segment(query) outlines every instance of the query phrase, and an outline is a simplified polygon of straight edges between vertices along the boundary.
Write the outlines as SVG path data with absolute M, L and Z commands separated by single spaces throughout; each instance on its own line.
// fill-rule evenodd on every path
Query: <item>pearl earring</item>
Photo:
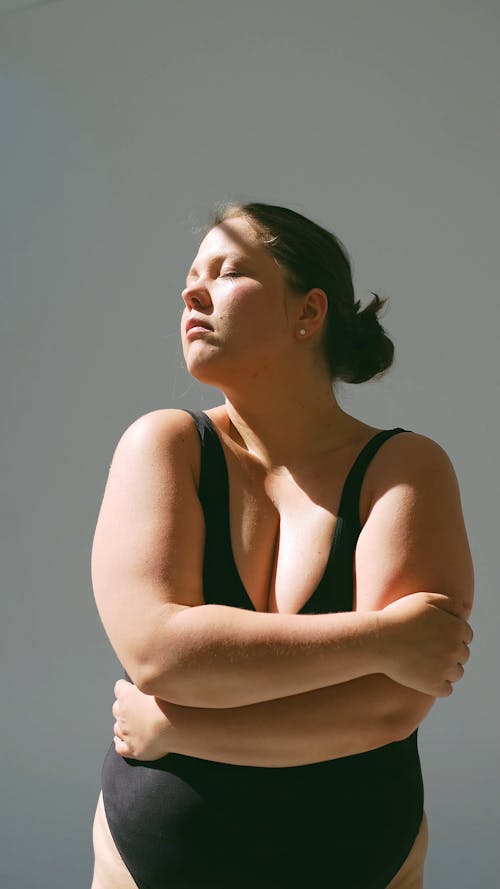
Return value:
M 306 330 L 303 328 L 299 330 L 299 334 L 301 335 L 305 335 L 306 334 Z

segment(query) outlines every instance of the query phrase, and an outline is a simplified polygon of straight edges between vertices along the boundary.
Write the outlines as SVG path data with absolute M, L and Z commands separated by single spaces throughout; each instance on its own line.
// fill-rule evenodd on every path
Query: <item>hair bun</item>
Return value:
M 346 327 L 344 340 L 343 369 L 339 377 L 348 383 L 361 383 L 381 374 L 392 365 L 394 353 L 394 345 L 387 335 L 378 318 L 378 314 L 387 302 L 387 298 L 381 298 L 377 293 L 372 293 L 374 298 L 359 312 L 360 301 L 356 300 L 353 305 L 354 310 Z

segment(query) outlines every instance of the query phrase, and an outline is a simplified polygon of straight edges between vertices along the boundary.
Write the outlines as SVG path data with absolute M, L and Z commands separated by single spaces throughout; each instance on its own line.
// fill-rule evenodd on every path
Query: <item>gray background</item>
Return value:
M 9 889 L 88 889 L 92 874 L 91 825 L 99 789 L 101 762 L 112 735 L 113 684 L 122 673 L 97 616 L 90 578 L 91 543 L 113 449 L 125 428 L 142 413 L 165 407 L 208 408 L 223 401 L 220 391 L 199 385 L 185 371 L 178 333 L 183 279 L 200 241 L 192 227 L 204 223 L 214 200 L 235 198 L 285 204 L 329 227 L 346 243 L 353 261 L 357 293 L 364 304 L 373 289 L 391 298 L 384 322 L 396 341 L 397 362 L 385 380 L 338 390 L 343 408 L 370 423 L 414 429 L 438 440 L 451 456 L 458 475 L 476 569 L 475 641 L 466 675 L 449 700 L 438 701 L 419 733 L 431 834 L 425 889 L 498 885 L 499 722 L 497 637 L 500 612 L 497 575 L 498 447 L 498 297 L 494 272 L 498 251 L 498 73 L 499 7 L 496 2 L 352 0 L 338 2 L 199 0 L 87 0 L 4 4 L 0 7 L 1 233 L 1 509 L 2 829 L 0 833 L 0 884 Z

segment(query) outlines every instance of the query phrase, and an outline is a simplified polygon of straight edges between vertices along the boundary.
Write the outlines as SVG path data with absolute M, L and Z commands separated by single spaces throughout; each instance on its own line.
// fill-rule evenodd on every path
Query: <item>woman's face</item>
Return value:
M 283 271 L 277 262 L 255 239 L 255 234 L 247 221 L 241 218 L 233 218 L 210 230 L 202 242 L 186 279 L 186 286 L 181 295 L 185 303 L 181 321 L 181 335 L 184 356 L 189 373 L 201 381 L 220 388 L 233 387 L 238 381 L 262 379 L 279 357 L 292 347 L 291 322 L 286 314 L 290 296 L 285 283 Z M 185 326 L 192 318 L 205 321 L 211 329 L 188 333 Z

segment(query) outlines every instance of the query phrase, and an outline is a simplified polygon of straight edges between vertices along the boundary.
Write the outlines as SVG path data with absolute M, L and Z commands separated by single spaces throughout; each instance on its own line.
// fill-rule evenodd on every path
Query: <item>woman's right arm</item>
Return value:
M 194 477 L 198 440 L 190 416 L 183 410 L 161 410 L 141 416 L 123 434 L 115 450 L 94 535 L 91 569 L 94 593 L 101 620 L 117 657 L 138 688 L 165 700 L 191 707 L 236 707 L 307 692 L 374 673 L 385 673 L 390 659 L 394 628 L 386 624 L 379 610 L 315 615 L 279 614 L 252 611 L 215 604 L 203 604 L 202 575 L 205 526 Z M 446 676 L 451 654 L 464 632 L 464 621 L 433 605 L 445 598 L 428 593 L 406 624 L 401 609 L 397 644 L 410 652 L 417 689 L 434 696 L 448 695 Z

